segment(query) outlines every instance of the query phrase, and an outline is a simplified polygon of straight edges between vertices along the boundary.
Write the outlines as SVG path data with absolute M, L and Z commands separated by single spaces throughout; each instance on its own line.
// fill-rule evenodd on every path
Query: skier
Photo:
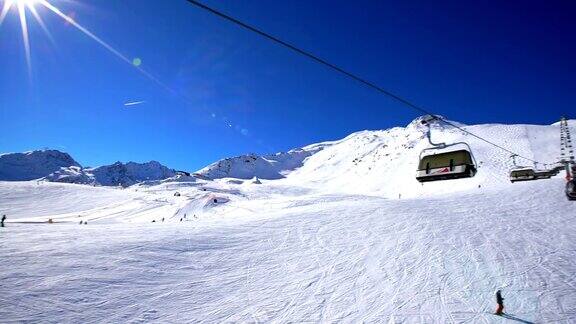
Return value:
M 7 217 L 5 216 L 7 215 L 3 215 L 0 222 L 0 227 L 4 227 L 4 223 Z
M 501 294 L 501 290 L 497 290 L 496 293 L 497 308 L 495 314 L 498 315 L 502 315 L 504 307 L 503 302 L 504 299 Z

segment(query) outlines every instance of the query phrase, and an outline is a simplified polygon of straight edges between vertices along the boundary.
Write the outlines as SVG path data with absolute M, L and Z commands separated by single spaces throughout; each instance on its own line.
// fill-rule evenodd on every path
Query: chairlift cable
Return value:
M 185 0 L 189 3 L 235 24 L 241 27 L 257 34 L 267 39 L 283 46 L 316 62 L 350 78 L 399 102 L 421 113 L 437 117 L 438 116 L 404 98 L 392 92 L 381 87 L 376 84 L 347 71 L 340 67 L 332 63 L 298 47 L 280 39 L 274 36 L 224 13 L 195 0 Z M 493 142 L 471 132 L 442 118 L 444 123 L 484 142 L 509 153 L 514 154 L 521 158 L 535 163 L 539 162 L 516 153 Z

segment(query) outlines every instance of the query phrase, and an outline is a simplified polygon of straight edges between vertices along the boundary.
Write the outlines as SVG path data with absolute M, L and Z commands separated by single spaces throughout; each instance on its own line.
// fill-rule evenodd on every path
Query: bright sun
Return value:
M 77 22 L 71 17 L 63 12 L 53 4 L 53 0 L 0 0 L 0 4 L 4 3 L 0 12 L 0 27 L 10 10 L 17 13 L 20 23 L 23 43 L 28 71 L 30 77 L 32 72 L 31 55 L 31 50 L 29 38 L 27 16 L 31 14 L 50 40 L 54 42 L 51 34 L 47 28 L 40 14 L 39 9 L 45 9 L 59 17 L 119 58 L 123 61 L 132 66 L 149 78 L 166 88 L 166 86 L 151 74 L 147 72 L 139 66 L 141 62 L 137 64 L 114 48 L 89 30 Z
M 5 0 L 0 15 L 0 24 L 1 26 L 6 16 L 12 7 L 15 7 L 18 13 L 22 32 L 23 41 L 28 69 L 29 73 L 31 73 L 31 59 L 27 20 L 26 11 L 29 11 L 35 18 L 39 24 L 51 39 L 50 34 L 46 28 L 44 23 L 37 11 L 35 7 L 36 4 L 41 3 L 46 6 L 50 4 L 45 0 Z

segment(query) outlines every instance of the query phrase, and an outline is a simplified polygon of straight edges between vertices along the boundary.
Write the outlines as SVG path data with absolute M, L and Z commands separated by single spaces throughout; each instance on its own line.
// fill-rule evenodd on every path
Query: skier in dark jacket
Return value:
M 504 299 L 501 294 L 501 290 L 497 290 L 496 293 L 497 308 L 495 314 L 498 315 L 502 315 L 503 313 L 504 306 L 503 301 Z
M 7 215 L 3 215 L 1 219 L 0 226 L 0 227 L 4 227 L 4 223 L 7 217 L 5 216 Z

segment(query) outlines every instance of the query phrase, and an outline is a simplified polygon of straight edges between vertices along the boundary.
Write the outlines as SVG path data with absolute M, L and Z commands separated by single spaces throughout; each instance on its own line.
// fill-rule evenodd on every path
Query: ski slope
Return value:
M 416 121 L 406 127 L 355 133 L 339 141 L 321 143 L 277 155 L 252 159 L 255 164 L 239 158 L 212 165 L 203 170 L 213 177 L 180 177 L 143 183 L 123 189 L 41 181 L 0 182 L 0 212 L 8 215 L 7 227 L 0 229 L 0 319 L 16 322 L 327 322 L 450 323 L 576 322 L 576 204 L 565 199 L 563 174 L 543 180 L 510 184 L 507 177 L 512 162 L 508 154 L 438 124 L 433 131 L 433 141 L 468 141 L 480 166 L 474 178 L 422 184 L 413 179 L 420 150 L 428 145 Z M 465 126 L 471 131 L 508 147 L 526 157 L 552 163 L 558 158 L 559 125 L 493 125 Z M 509 319 L 493 316 L 496 288 L 502 290 Z
M 3 266 L 1 271 L 0 318 L 17 321 L 92 322 L 156 321 L 173 322 L 202 320 L 212 322 L 278 322 L 363 321 L 424 323 L 439 322 L 502 322 L 493 315 L 495 288 L 503 289 L 507 311 L 524 320 L 537 322 L 576 321 L 576 235 L 574 206 L 562 196 L 562 178 L 516 185 L 513 190 L 481 190 L 439 198 L 393 200 L 375 197 L 338 195 L 305 196 L 293 199 L 277 198 L 267 202 L 255 201 L 243 207 L 258 210 L 258 220 L 248 216 L 228 217 L 223 220 L 204 218 L 183 222 L 148 223 L 128 226 L 104 222 L 93 225 L 37 225 L 11 224 L 4 229 L 0 246 Z

